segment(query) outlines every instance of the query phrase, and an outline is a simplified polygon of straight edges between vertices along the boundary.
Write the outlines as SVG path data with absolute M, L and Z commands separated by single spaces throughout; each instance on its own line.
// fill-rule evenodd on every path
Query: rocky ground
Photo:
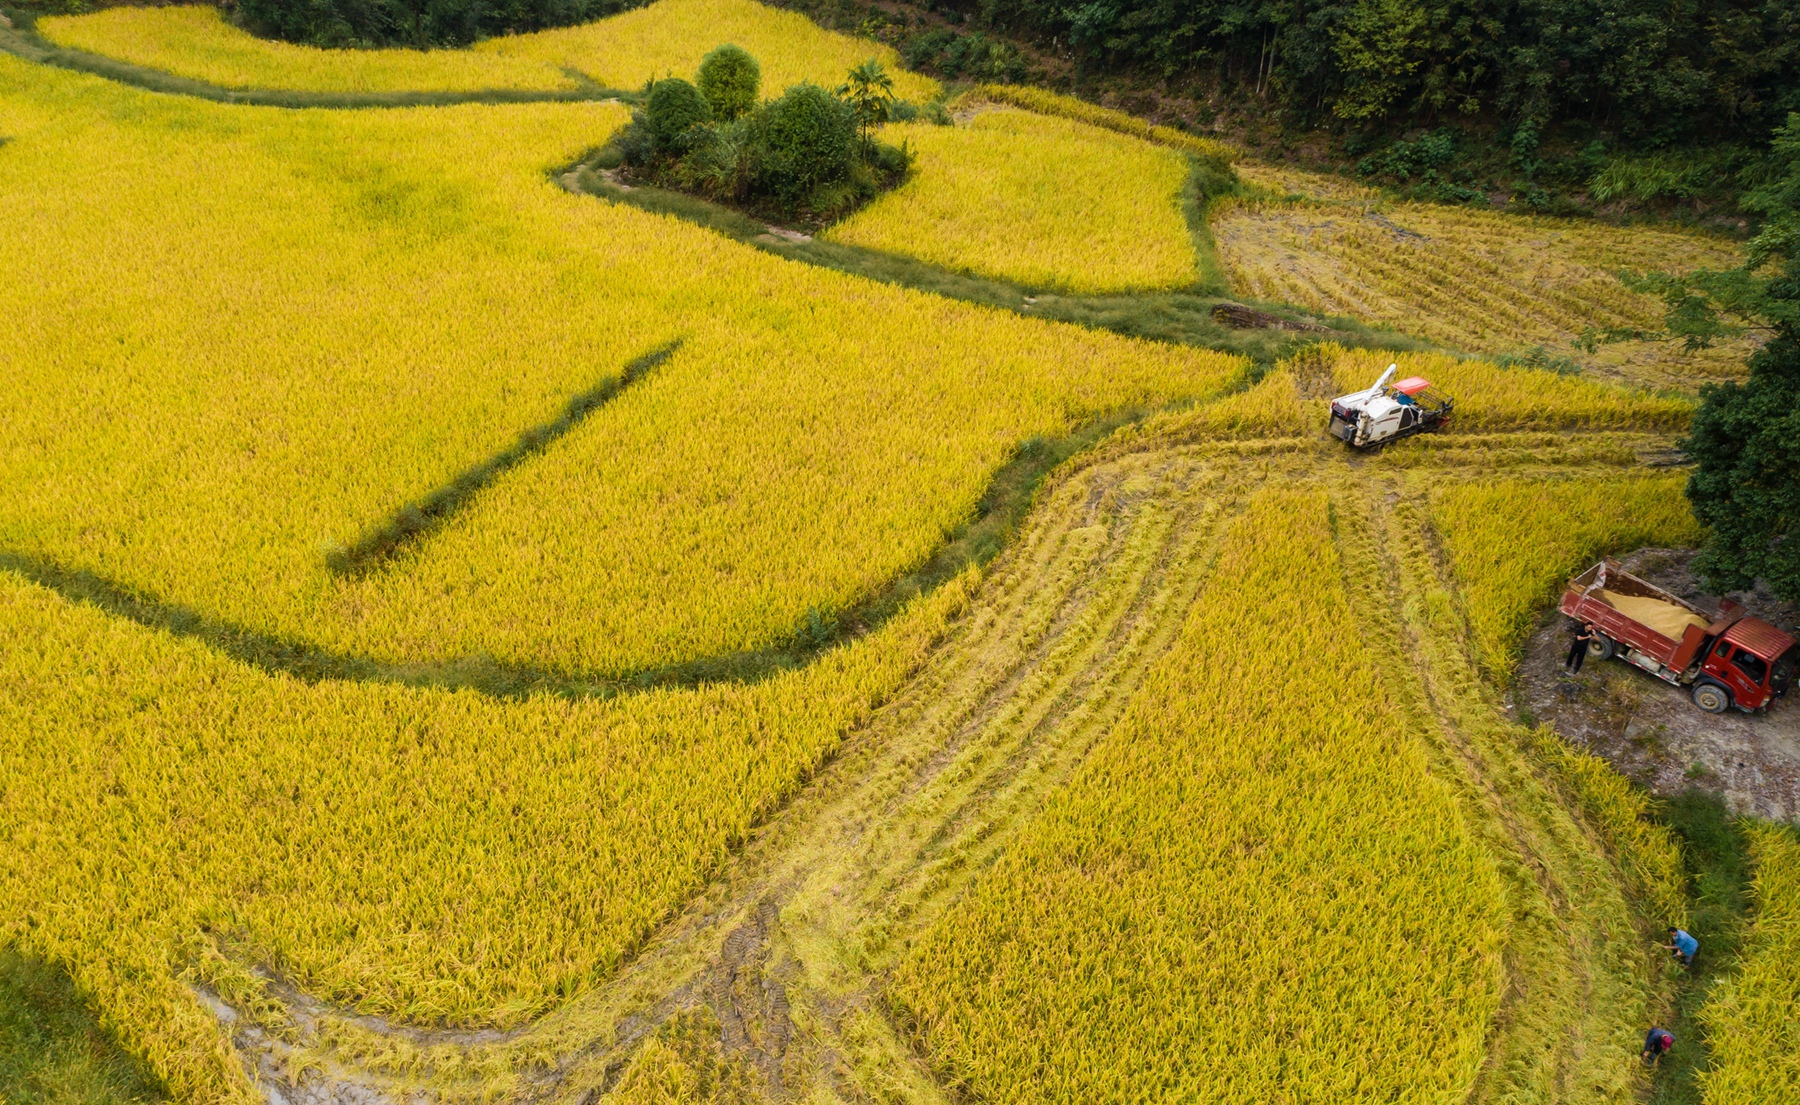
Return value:
M 1619 660 L 1602 663 L 1590 659 L 1580 675 L 1570 680 L 1561 667 L 1569 642 L 1569 621 L 1552 609 L 1530 640 L 1518 671 L 1512 700 L 1522 719 L 1550 723 L 1566 738 L 1606 758 L 1622 773 L 1666 797 L 1696 787 L 1721 795 L 1733 812 L 1789 821 L 1800 819 L 1800 690 L 1778 701 L 1761 716 L 1732 711 L 1710 716 L 1693 705 L 1686 688 L 1672 687 Z M 1649 548 L 1621 558 L 1627 570 L 1706 609 L 1715 609 L 1719 598 L 1708 593 L 1689 567 L 1694 550 Z M 1758 616 L 1792 633 L 1800 619 L 1800 605 L 1782 602 L 1763 589 L 1728 595 Z

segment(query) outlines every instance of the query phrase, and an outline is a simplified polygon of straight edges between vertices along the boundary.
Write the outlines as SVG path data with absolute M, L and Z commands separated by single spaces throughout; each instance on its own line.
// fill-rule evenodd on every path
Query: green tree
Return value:
M 692 130 L 712 121 L 712 109 L 709 102 L 692 83 L 680 78 L 668 78 L 657 82 L 651 87 L 646 103 L 643 122 L 658 151 L 684 151 L 689 143 Z
M 805 83 L 789 87 L 782 97 L 764 106 L 751 118 L 751 142 L 758 180 L 791 209 L 820 186 L 845 179 L 856 156 L 856 118 L 848 105 L 816 85 Z
M 1697 517 L 1712 528 L 1709 541 L 1695 565 L 1720 591 L 1746 589 L 1761 577 L 1782 598 L 1800 599 L 1800 334 L 1786 329 L 1752 358 L 1750 379 L 1744 384 L 1708 385 L 1685 447 L 1697 465 L 1686 490 Z
M 855 114 L 861 140 L 865 148 L 869 145 L 871 128 L 887 122 L 895 100 L 894 83 L 877 59 L 871 58 L 849 70 L 847 83 L 837 89 L 837 95 L 844 98 Z
M 753 56 L 736 45 L 725 44 L 717 47 L 706 55 L 698 69 L 697 80 L 699 90 L 709 102 L 716 118 L 726 121 L 736 120 L 754 110 L 759 101 L 760 85 L 760 66 Z
M 1665 295 L 1668 336 L 1683 338 L 1690 347 L 1703 346 L 1725 333 L 1757 328 L 1771 335 L 1767 345 L 1751 358 L 1748 382 L 1706 386 L 1685 448 L 1697 466 L 1686 491 L 1698 518 L 1711 527 L 1711 537 L 1696 566 L 1719 589 L 1744 589 L 1761 577 L 1783 598 L 1800 599 L 1800 113 L 1794 113 L 1776 133 L 1765 183 L 1747 194 L 1743 205 L 1765 216 L 1740 269 L 1675 276 L 1660 273 L 1634 282 Z
M 1341 119 L 1365 120 L 1382 116 L 1407 88 L 1411 78 L 1423 62 L 1422 49 L 1426 44 L 1427 13 L 1415 0 L 1358 0 L 1336 35 L 1335 48 L 1346 86 L 1332 109 Z

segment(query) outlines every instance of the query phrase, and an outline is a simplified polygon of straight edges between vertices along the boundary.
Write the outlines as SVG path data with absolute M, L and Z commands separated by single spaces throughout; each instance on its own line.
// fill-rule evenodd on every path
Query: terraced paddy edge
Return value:
M 0 28 L 0 51 L 30 62 L 97 76 L 148 91 L 192 97 L 226 104 L 291 108 L 356 109 L 484 103 L 488 104 L 595 101 L 638 98 L 635 92 L 609 89 L 579 78 L 557 75 L 567 87 L 536 90 L 524 88 L 485 88 L 462 91 L 445 90 L 361 92 L 229 87 L 101 54 L 54 44 L 35 32 L 29 25 L 15 28 Z
M 1140 339 L 1220 351 L 1248 357 L 1262 365 L 1272 365 L 1306 343 L 1329 339 L 1342 345 L 1402 352 L 1432 350 L 1431 344 L 1391 332 L 1373 331 L 1348 318 L 1329 318 L 1322 327 L 1312 316 L 1283 304 L 1256 303 L 1257 308 L 1298 325 L 1293 329 L 1237 329 L 1220 323 L 1211 313 L 1217 305 L 1242 301 L 1207 292 L 1145 292 L 1109 295 L 1064 295 L 991 277 L 978 277 L 908 256 L 822 239 L 779 234 L 766 224 L 736 211 L 682 193 L 645 186 L 622 187 L 581 162 L 558 176 L 566 189 L 656 214 L 677 218 L 773 255 L 853 276 L 983 306 L 999 308 L 1024 317 L 1066 323 Z M 1198 206 L 1190 205 L 1191 217 L 1198 217 Z
M 701 658 L 669 667 L 608 676 L 591 673 L 568 674 L 473 657 L 448 662 L 388 661 L 328 651 L 302 641 L 277 638 L 215 619 L 88 572 L 71 571 L 46 561 L 0 550 L 0 566 L 73 602 L 85 603 L 145 627 L 198 642 L 242 664 L 309 683 L 340 680 L 471 691 L 513 700 L 540 693 L 586 698 L 713 683 L 751 684 L 814 662 L 827 651 L 879 629 L 917 599 L 957 580 L 967 569 L 983 567 L 1005 546 L 1024 518 L 1044 477 L 1055 467 L 1144 416 L 1129 410 L 1098 419 L 1061 438 L 1028 440 L 994 476 L 971 519 L 952 532 L 922 563 L 891 579 L 851 608 L 816 614 L 800 636 L 777 647 Z M 419 505 L 406 507 L 367 544 L 378 554 L 431 530 L 496 473 L 542 445 L 547 434 L 527 433 L 522 447 L 508 447 L 493 463 L 471 470 Z M 618 385 L 630 382 L 672 352 L 672 346 L 629 365 Z
M 1653 386 L 1692 388 L 1709 380 L 1742 377 L 1750 346 L 1740 339 L 1691 356 L 1667 343 L 1622 343 L 1587 352 L 1573 344 L 1591 329 L 1661 329 L 1662 302 L 1624 289 L 1613 273 L 1617 270 L 1724 268 L 1737 264 L 1740 245 L 1676 228 L 1622 227 L 1423 204 L 1387 202 L 1377 192 L 1331 178 L 1241 161 L 1239 175 L 1277 198 L 1232 200 L 1214 208 L 1214 234 L 1234 288 L 1245 294 L 1325 314 L 1345 315 L 1477 354 L 1521 353 L 1540 348 L 1549 359 L 1565 358 L 1598 375 Z
M 624 121 L 618 105 L 465 107 L 374 113 L 280 112 L 167 99 L 0 57 L 0 125 L 16 137 L 0 164 L 0 185 L 22 198 L 0 217 L 21 260 L 0 281 L 28 310 L 0 336 L 0 352 L 34 384 L 9 394 L 0 454 L 0 548 L 273 639 L 390 664 L 449 664 L 484 655 L 501 667 L 614 677 L 784 645 L 919 565 L 975 512 L 994 475 L 1023 441 L 1060 438 L 1103 413 L 1201 399 L 1233 386 L 1246 368 L 1237 358 L 1043 323 L 789 264 L 677 222 L 566 195 L 543 175 Z M 326 556 L 543 423 L 620 366 L 679 337 L 683 344 L 664 364 L 475 496 L 448 522 L 366 575 L 333 574 Z M 93 261 L 132 242 L 100 280 Z M 101 166 L 79 184 L 68 165 Z
M 882 130 L 882 140 L 914 149 L 919 163 L 903 185 L 825 232 L 825 239 L 915 257 L 949 269 L 1064 293 L 1093 294 L 1192 287 L 1198 281 L 1193 244 L 1182 213 L 1183 191 L 1191 174 L 1188 159 L 1170 149 L 1071 120 L 1008 108 L 987 109 L 960 126 L 890 125 Z

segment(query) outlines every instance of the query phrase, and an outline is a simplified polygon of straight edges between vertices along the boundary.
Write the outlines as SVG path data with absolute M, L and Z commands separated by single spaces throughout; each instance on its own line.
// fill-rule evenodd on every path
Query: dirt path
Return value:
M 1568 643 L 1567 619 L 1551 611 L 1530 639 L 1518 672 L 1514 703 L 1535 719 L 1553 725 L 1562 736 L 1606 758 L 1616 769 L 1665 798 L 1695 787 L 1720 795 L 1733 812 L 1790 821 L 1800 818 L 1800 699 L 1790 695 L 1759 716 L 1733 711 L 1711 716 L 1693 705 L 1686 689 L 1670 686 L 1621 662 L 1588 662 L 1579 676 L 1568 680 L 1561 670 Z M 1717 597 L 1707 593 L 1690 568 L 1693 550 L 1644 549 L 1622 558 L 1626 569 L 1707 609 L 1716 605 Z M 1791 631 L 1800 620 L 1800 606 L 1781 603 L 1765 591 L 1730 594 L 1757 616 Z

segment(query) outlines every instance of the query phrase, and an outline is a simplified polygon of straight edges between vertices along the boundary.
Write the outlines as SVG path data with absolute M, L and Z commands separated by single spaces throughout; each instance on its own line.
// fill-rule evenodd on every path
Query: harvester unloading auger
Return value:
M 1383 444 L 1413 434 L 1439 429 L 1449 421 L 1455 401 L 1433 390 L 1425 378 L 1414 376 L 1389 384 L 1397 369 L 1397 364 L 1391 364 L 1373 386 L 1368 389 L 1339 397 L 1332 402 L 1329 432 L 1349 445 L 1360 448 Z

